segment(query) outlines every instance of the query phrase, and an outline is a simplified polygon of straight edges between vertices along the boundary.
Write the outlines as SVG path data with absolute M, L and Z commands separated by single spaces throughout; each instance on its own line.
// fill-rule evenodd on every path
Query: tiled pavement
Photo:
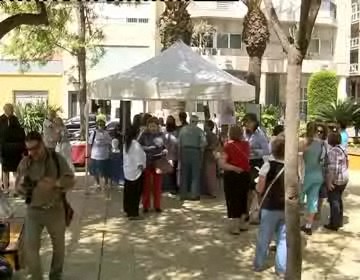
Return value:
M 76 215 L 67 235 L 67 253 L 64 280 L 186 280 L 190 279 L 201 280 L 276 279 L 272 268 L 260 274 L 252 272 L 251 265 L 254 253 L 254 244 L 256 233 L 256 227 L 238 236 L 229 236 L 224 229 L 225 225 L 224 218 L 225 211 L 222 199 L 212 200 L 204 200 L 200 202 L 188 202 L 182 205 L 176 198 L 164 197 L 163 203 L 165 212 L 160 215 L 151 214 L 143 221 L 129 222 L 122 216 L 122 190 L 112 190 L 107 193 L 84 194 L 83 179 L 79 173 L 78 185 L 69 197 L 75 211 Z M 360 173 L 352 172 L 352 183 L 357 182 L 359 186 L 353 185 L 346 190 L 346 224 L 342 232 L 330 233 L 320 229 L 311 237 L 306 239 L 306 247 L 304 251 L 303 280 L 351 280 L 360 279 L 360 182 Z M 51 254 L 49 238 L 45 235 L 42 254 L 45 272 L 48 270 Z M 23 211 L 22 203 L 17 202 L 19 216 Z M 17 279 L 24 279 L 20 275 Z

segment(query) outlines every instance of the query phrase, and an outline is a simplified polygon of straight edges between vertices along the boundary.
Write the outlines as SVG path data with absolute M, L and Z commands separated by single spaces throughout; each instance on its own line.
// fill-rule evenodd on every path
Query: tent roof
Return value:
M 96 99 L 148 100 L 226 100 L 241 101 L 245 102 L 254 100 L 255 91 L 254 87 L 222 70 L 212 63 L 203 58 L 182 42 L 178 41 L 172 46 L 160 54 L 124 72 L 119 73 L 94 81 L 89 84 L 89 91 L 91 98 Z

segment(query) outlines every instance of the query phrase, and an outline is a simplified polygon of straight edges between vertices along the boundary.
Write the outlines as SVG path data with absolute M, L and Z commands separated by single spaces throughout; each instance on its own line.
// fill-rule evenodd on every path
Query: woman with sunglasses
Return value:
M 324 154 L 323 150 L 324 145 L 322 141 L 317 137 L 317 124 L 314 122 L 308 122 L 306 130 L 306 138 L 302 146 L 301 150 L 303 153 L 304 167 L 305 165 L 304 175 L 304 179 L 303 188 L 302 192 L 301 199 L 306 206 L 306 224 L 300 228 L 304 233 L 308 235 L 312 235 L 312 227 L 315 217 L 316 213 L 318 213 L 318 209 L 319 193 L 322 186 L 324 182 Z
M 321 157 L 324 169 L 323 168 L 324 179 L 326 171 L 325 168 L 327 155 L 329 148 L 327 139 L 328 133 L 328 131 L 327 126 L 321 123 L 317 123 L 317 131 L 316 136 L 322 143 L 322 153 Z M 319 195 L 318 208 L 318 212 L 315 217 L 316 221 L 321 219 L 321 211 L 324 199 L 328 198 L 327 197 L 327 187 L 324 180 L 324 182 L 320 189 Z

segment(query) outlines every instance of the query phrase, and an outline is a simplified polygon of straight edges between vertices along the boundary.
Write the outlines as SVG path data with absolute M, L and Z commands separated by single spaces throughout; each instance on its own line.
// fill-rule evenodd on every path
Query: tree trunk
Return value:
M 85 47 L 86 33 L 86 22 L 84 2 L 80 1 L 78 2 L 79 22 L 79 40 L 81 44 L 78 50 L 77 55 L 77 59 L 79 75 L 79 89 L 80 125 L 80 138 L 83 142 L 86 138 L 86 114 L 85 110 L 87 99 L 87 90 L 86 85 L 87 87 L 86 70 L 86 51 Z
M 299 191 L 298 168 L 298 148 L 299 138 L 298 134 L 299 122 L 299 109 L 300 95 L 301 79 L 302 57 L 299 51 L 293 46 L 289 49 L 288 57 L 286 95 L 285 130 L 286 140 L 285 149 L 285 186 L 286 190 L 285 207 L 287 234 L 287 264 L 286 279 L 291 280 L 301 280 L 302 258 L 302 246 L 300 228 L 300 210 Z
M 249 62 L 247 78 L 247 82 L 252 85 L 255 86 L 255 103 L 259 105 L 260 99 L 260 89 L 261 69 L 261 57 L 253 56 L 249 58 Z

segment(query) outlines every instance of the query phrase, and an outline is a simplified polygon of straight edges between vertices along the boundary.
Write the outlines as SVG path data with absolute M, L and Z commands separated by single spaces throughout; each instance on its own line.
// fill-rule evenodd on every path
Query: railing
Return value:
M 353 13 L 352 13 L 351 17 L 352 23 L 358 22 L 360 19 L 360 11 L 357 12 Z
M 352 38 L 350 42 L 350 45 L 351 49 L 357 49 L 359 46 L 359 37 L 355 37 L 357 38 Z
M 359 64 L 357 63 L 354 63 L 350 64 L 350 74 L 354 74 L 358 73 L 359 69 Z
M 192 47 L 192 49 L 196 52 L 201 55 L 212 56 L 216 55 L 220 55 L 220 49 L 212 48 L 206 48 Z

